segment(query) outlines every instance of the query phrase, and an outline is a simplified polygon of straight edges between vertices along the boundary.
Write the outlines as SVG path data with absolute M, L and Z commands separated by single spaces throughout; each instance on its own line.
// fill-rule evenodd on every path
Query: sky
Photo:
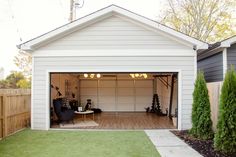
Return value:
M 49 31 L 66 23 L 68 23 L 69 13 L 69 8 L 70 0 L 0 0 L 0 68 L 3 67 L 5 72 L 4 73 L 5 76 L 8 75 L 11 70 L 17 70 L 17 68 L 14 64 L 13 60 L 15 55 L 17 55 L 18 51 L 16 45 Z M 76 10 L 76 18 L 78 18 L 86 15 L 97 10 L 112 4 L 115 4 L 147 17 L 156 20 L 162 8 L 165 4 L 166 0 L 84 0 L 84 6 Z

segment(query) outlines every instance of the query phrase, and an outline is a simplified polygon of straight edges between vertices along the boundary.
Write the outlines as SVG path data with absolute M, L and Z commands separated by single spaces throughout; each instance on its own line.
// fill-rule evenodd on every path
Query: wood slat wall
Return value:
M 30 89 L 1 89 L 0 92 L 0 139 L 9 135 L 28 126 L 29 126 L 30 118 L 31 95 Z
M 220 97 L 221 91 L 222 86 L 223 82 L 215 82 L 211 83 L 207 83 L 207 86 L 210 100 L 211 110 L 211 117 L 213 124 L 213 129 L 216 130 L 217 121 L 218 121 L 219 104 Z

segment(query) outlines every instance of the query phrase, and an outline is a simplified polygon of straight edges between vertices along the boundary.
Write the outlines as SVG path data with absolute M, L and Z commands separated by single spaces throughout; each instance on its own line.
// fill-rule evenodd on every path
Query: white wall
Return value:
M 44 47 L 39 49 L 33 53 L 34 60 L 33 73 L 33 83 L 32 114 L 32 129 L 49 129 L 49 119 L 48 106 L 49 100 L 48 96 L 49 92 L 48 89 L 49 85 L 48 80 L 49 78 L 48 73 L 49 71 L 54 72 L 72 72 L 131 72 L 180 72 L 180 81 L 179 83 L 181 100 L 179 99 L 180 106 L 179 107 L 179 129 L 187 129 L 191 127 L 191 121 L 192 93 L 193 89 L 195 69 L 194 62 L 195 51 L 190 47 L 185 46 L 175 39 L 166 37 L 163 33 L 151 31 L 147 26 L 143 26 L 132 21 L 114 16 L 114 17 L 105 20 L 73 33 L 68 36 L 51 43 Z
M 191 123 L 190 119 L 191 115 L 192 95 L 193 88 L 194 74 L 194 57 L 171 57 L 118 57 L 117 58 L 111 57 L 34 57 L 34 66 L 33 85 L 34 83 L 33 92 L 33 115 L 32 119 L 34 124 L 33 127 L 35 129 L 45 129 L 49 126 L 46 124 L 48 115 L 46 111 L 48 102 L 47 97 L 47 92 L 45 92 L 49 86 L 47 80 L 49 76 L 48 75 L 47 71 L 67 71 L 69 72 L 73 71 L 82 72 L 94 72 L 98 71 L 101 72 L 119 72 L 140 71 L 155 72 L 176 71 L 180 70 L 182 77 L 181 81 L 182 85 L 182 90 L 180 94 L 182 93 L 182 97 L 180 107 L 181 111 L 180 119 L 182 116 L 182 122 L 181 126 L 183 130 L 184 129 L 191 127 Z M 139 60 L 143 60 L 141 64 Z
M 184 49 L 186 50 L 190 48 L 178 42 L 161 35 L 148 30 L 147 31 L 147 27 L 141 27 L 129 19 L 126 19 L 115 16 L 106 19 L 102 21 L 96 23 L 83 29 L 73 33 L 63 38 L 61 38 L 41 48 L 40 50 L 81 50 L 89 48 L 90 49 L 149 49 L 160 49 L 160 50 L 168 48 L 169 49 Z

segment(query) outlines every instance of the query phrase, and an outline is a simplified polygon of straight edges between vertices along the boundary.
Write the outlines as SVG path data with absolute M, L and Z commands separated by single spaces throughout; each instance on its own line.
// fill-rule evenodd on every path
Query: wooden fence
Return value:
M 9 135 L 30 125 L 30 114 L 31 98 L 31 94 L 30 89 L 0 89 L 0 139 Z
M 219 106 L 219 102 L 220 98 L 221 88 L 223 83 L 221 82 L 214 82 L 212 83 L 207 83 L 207 86 L 209 94 L 211 109 L 211 116 L 213 124 L 213 129 L 216 130 L 216 126 L 218 118 Z

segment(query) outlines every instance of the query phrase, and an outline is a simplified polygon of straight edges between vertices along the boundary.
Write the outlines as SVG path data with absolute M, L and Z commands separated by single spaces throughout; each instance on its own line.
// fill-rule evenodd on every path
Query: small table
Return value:
M 86 115 L 89 114 L 93 114 L 93 121 L 94 119 L 94 111 L 90 110 L 85 111 L 81 112 L 76 111 L 73 113 L 82 115 L 83 120 L 85 121 L 86 119 Z

